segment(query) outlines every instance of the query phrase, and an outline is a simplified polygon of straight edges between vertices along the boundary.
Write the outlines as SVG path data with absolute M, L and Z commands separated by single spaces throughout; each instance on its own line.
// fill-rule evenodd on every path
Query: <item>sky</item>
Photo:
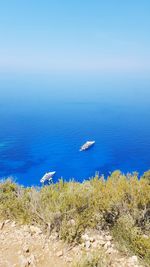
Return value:
M 111 73 L 115 72 L 144 73 L 150 73 L 150 0 L 91 0 L 44 0 L 40 1 L 36 0 L 4 0 L 0 2 L 0 73 L 6 72 L 10 72 L 22 73 L 26 72 L 37 73 L 66 72 L 98 72 Z

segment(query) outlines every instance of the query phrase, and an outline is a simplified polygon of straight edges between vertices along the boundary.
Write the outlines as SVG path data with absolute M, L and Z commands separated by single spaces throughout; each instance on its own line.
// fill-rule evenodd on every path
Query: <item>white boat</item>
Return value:
M 40 182 L 43 183 L 46 181 L 50 181 L 48 182 L 52 181 L 52 177 L 54 176 L 56 172 L 55 171 L 53 172 L 44 173 L 46 174 L 41 178 Z
M 88 149 L 95 144 L 95 141 L 87 141 L 86 143 L 81 146 L 80 151 L 84 151 Z

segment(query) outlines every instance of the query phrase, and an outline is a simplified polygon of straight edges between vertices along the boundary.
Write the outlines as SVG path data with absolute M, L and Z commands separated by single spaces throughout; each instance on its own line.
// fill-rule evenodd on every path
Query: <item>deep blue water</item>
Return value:
M 150 81 L 142 79 L 110 79 L 106 78 L 88 79 L 74 78 L 66 79 L 31 77 L 18 78 L 0 79 L 0 177 L 5 177 L 12 176 L 20 183 L 26 185 L 39 185 L 39 181 L 45 172 L 54 170 L 57 172 L 54 181 L 61 177 L 67 180 L 71 178 L 81 181 L 92 176 L 97 172 L 105 175 L 114 170 L 119 168 L 123 173 L 137 171 L 141 174 L 146 170 L 150 168 Z M 95 146 L 83 153 L 79 152 L 80 147 L 88 138 L 96 141 Z

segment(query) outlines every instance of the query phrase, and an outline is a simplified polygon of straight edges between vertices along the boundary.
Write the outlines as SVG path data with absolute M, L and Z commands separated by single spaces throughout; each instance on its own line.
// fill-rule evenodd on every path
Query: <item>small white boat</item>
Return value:
M 52 177 L 54 176 L 56 172 L 54 171 L 55 172 L 49 172 L 47 173 L 41 178 L 40 182 L 43 183 L 46 181 L 50 181 L 48 182 L 52 181 Z
M 80 151 L 84 151 L 88 149 L 95 144 L 95 141 L 87 141 L 86 143 L 81 146 Z

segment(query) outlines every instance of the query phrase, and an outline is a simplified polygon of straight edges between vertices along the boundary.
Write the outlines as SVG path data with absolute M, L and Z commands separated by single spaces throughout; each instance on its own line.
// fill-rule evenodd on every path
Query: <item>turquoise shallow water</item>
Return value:
M 74 178 L 80 181 L 93 175 L 97 172 L 107 175 L 110 172 L 116 169 L 126 172 L 138 171 L 140 174 L 144 171 L 150 168 L 150 82 L 146 80 L 126 79 L 115 80 L 101 79 L 62 79 L 41 79 L 37 77 L 33 79 L 24 77 L 19 79 L 0 79 L 0 177 L 4 177 L 13 176 L 20 183 L 27 185 L 39 185 L 39 181 L 45 172 L 56 170 L 56 175 L 54 181 L 62 177 L 66 179 Z M 96 140 L 95 146 L 83 153 L 79 152 L 80 146 L 89 139 Z

